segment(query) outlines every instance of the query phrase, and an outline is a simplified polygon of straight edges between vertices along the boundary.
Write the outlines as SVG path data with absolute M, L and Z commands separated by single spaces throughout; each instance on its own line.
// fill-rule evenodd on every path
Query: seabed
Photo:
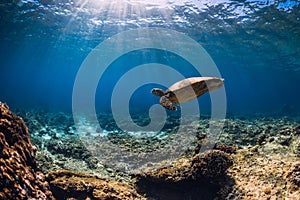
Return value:
M 43 172 L 46 176 L 53 194 L 58 200 L 62 194 L 65 199 L 110 199 L 157 199 L 296 199 L 300 197 L 300 124 L 298 118 L 278 117 L 255 117 L 249 118 L 241 117 L 229 118 L 224 121 L 223 131 L 211 149 L 203 150 L 203 146 L 211 142 L 206 140 L 208 123 L 210 119 L 204 117 L 185 126 L 186 134 L 194 136 L 195 140 L 191 143 L 185 139 L 187 135 L 181 134 L 174 134 L 177 129 L 171 124 L 178 124 L 178 118 L 170 119 L 164 132 L 155 134 L 151 132 L 138 134 L 123 132 L 113 128 L 113 117 L 109 115 L 101 115 L 100 123 L 105 124 L 107 129 L 98 133 L 85 133 L 83 137 L 77 132 L 72 117 L 71 113 L 51 113 L 40 110 L 16 110 L 16 114 L 22 117 L 29 130 L 31 143 L 37 148 L 36 156 L 37 170 Z M 174 142 L 190 145 L 184 152 L 176 157 L 170 156 L 164 159 L 160 157 L 147 156 L 158 149 L 166 150 L 175 153 L 179 151 Z M 90 193 L 89 188 L 99 192 Z M 104 183 L 107 190 L 102 189 Z M 127 191 L 125 195 L 121 191 Z M 75 192 L 78 196 L 74 196 Z

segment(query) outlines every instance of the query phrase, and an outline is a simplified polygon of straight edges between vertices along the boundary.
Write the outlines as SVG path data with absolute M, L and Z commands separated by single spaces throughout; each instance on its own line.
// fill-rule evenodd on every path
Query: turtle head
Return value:
M 165 95 L 164 91 L 162 89 L 158 88 L 153 88 L 151 91 L 151 93 L 157 96 L 161 97 Z

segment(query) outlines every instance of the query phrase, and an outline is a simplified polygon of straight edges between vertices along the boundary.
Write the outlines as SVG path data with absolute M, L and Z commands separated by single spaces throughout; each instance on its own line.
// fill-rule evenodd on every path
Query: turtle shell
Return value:
M 189 101 L 194 99 L 200 96 L 209 91 L 210 92 L 221 87 L 222 87 L 224 79 L 220 78 L 212 77 L 192 77 L 180 81 L 176 83 L 169 87 L 166 93 L 174 94 L 176 95 L 169 95 L 169 97 L 170 101 L 177 104 L 180 103 Z

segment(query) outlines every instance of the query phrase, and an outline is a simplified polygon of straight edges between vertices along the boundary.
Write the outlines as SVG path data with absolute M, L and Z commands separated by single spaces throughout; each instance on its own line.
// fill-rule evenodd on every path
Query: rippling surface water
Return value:
M 299 103 L 300 98 L 298 84 L 300 80 L 300 10 L 299 1 L 248 0 L 244 1 L 224 0 L 197 1 L 165 0 L 144 1 L 138 0 L 125 1 L 117 0 L 108 1 L 60 0 L 28 0 L 14 1 L 2 0 L 0 6 L 1 74 L 1 100 L 9 102 L 18 106 L 37 106 L 70 110 L 72 90 L 76 74 L 83 60 L 96 45 L 118 33 L 128 30 L 144 27 L 158 27 L 172 29 L 183 33 L 195 40 L 205 48 L 215 62 L 221 74 L 225 79 L 225 85 L 229 113 L 246 113 L 259 112 L 271 114 L 278 113 L 283 115 L 299 113 L 300 108 Z M 146 96 L 144 101 L 147 105 L 155 103 L 152 97 Z M 125 57 L 118 68 L 125 64 L 135 62 Z M 203 109 L 209 106 L 209 100 L 203 97 Z M 163 60 L 163 55 L 158 53 L 157 60 Z M 107 95 L 111 93 L 111 88 L 103 94 Z M 105 100 L 102 105 L 109 106 Z M 108 88 L 111 83 L 107 80 Z M 140 64 L 146 61 L 141 61 L 136 64 Z M 138 98 L 137 103 L 142 102 Z

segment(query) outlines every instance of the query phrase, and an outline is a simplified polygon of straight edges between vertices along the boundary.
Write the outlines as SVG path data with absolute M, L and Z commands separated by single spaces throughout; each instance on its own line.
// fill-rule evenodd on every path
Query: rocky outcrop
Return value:
M 232 165 L 231 157 L 223 151 L 217 150 L 209 150 L 202 153 L 196 152 L 192 157 L 186 157 L 172 161 L 172 165 L 162 168 L 155 166 L 155 168 L 147 168 L 148 171 L 138 175 L 133 175 L 132 180 L 128 181 L 121 181 L 65 170 L 51 171 L 45 178 L 43 174 L 37 171 L 36 156 L 36 148 L 31 145 L 27 128 L 21 118 L 11 113 L 5 104 L 0 104 L 0 109 L 1 113 L 0 118 L 0 145 L 1 155 L 0 159 L 1 177 L 3 181 L 0 182 L 0 199 L 102 199 L 129 200 L 158 198 L 159 199 L 198 199 L 204 197 L 207 199 L 213 198 L 225 191 L 223 186 L 228 184 L 228 178 L 225 173 L 228 167 Z M 221 145 L 215 149 L 232 150 Z M 52 148 L 60 148 L 61 146 L 54 142 Z
M 67 170 L 60 170 L 51 172 L 47 174 L 46 178 L 49 183 L 54 196 L 58 199 L 97 199 L 101 200 L 112 199 L 116 200 L 161 199 L 167 200 L 204 199 L 224 198 L 230 190 L 233 183 L 230 177 L 226 177 L 226 169 L 232 165 L 231 155 L 218 150 L 211 150 L 196 155 L 192 158 L 182 158 L 171 163 L 167 167 L 163 162 L 164 167 L 155 166 L 155 168 L 149 168 L 142 173 L 132 175 L 135 182 L 128 181 L 122 182 L 110 179 Z
M 181 199 L 179 200 L 191 199 L 195 200 L 200 199 L 207 199 L 224 198 L 231 188 L 233 181 L 226 175 L 226 171 L 233 163 L 231 156 L 224 152 L 217 150 L 209 150 L 202 153 L 198 153 L 191 159 L 183 158 L 171 163 L 167 166 L 160 168 L 156 167 L 152 169 L 148 169 L 144 172 L 136 177 L 136 183 L 137 189 L 140 193 L 144 193 L 147 197 L 157 199 L 171 200 Z
M 145 167 L 143 172 L 137 171 L 138 173 L 132 175 L 131 180 L 120 181 L 115 179 L 111 175 L 110 178 L 99 177 L 82 173 L 66 170 L 53 171 L 47 174 L 47 178 L 54 196 L 58 199 L 123 199 L 133 199 L 162 199 L 166 200 L 170 199 L 174 200 L 179 199 L 181 200 L 190 199 L 196 200 L 206 198 L 204 199 L 224 198 L 229 192 L 233 183 L 232 179 L 226 175 L 226 171 L 233 163 L 231 156 L 227 152 L 234 152 L 234 149 L 222 144 L 215 145 L 215 150 L 208 150 L 204 152 L 198 153 L 169 161 L 163 161 L 158 164 Z
M 7 105 L 0 102 L 0 181 L 0 199 L 54 199 L 50 190 L 49 191 L 49 186 L 45 179 L 44 175 L 36 170 L 36 163 L 35 156 L 36 148 L 31 145 L 27 128 L 21 118 L 13 114 L 9 109 Z
M 236 154 L 233 155 L 235 161 L 232 167 L 228 168 L 227 174 L 234 179 L 235 183 L 231 192 L 227 199 L 295 199 L 299 199 L 300 193 L 299 186 L 298 186 L 300 178 L 299 173 L 299 157 L 287 152 L 285 148 L 281 149 L 276 145 L 271 147 L 272 149 L 277 148 L 277 154 L 271 153 L 270 148 L 266 148 L 270 145 L 268 143 L 263 146 L 256 146 L 238 150 Z
M 287 177 L 288 180 L 297 186 L 300 187 L 300 162 L 295 162 L 292 166 L 288 172 L 286 177 Z
M 94 176 L 81 173 L 64 170 L 58 170 L 47 174 L 47 179 L 49 182 L 54 196 L 58 199 L 87 199 L 110 200 L 110 199 L 117 200 L 142 200 L 146 198 L 137 193 L 133 186 L 128 183 L 123 183 L 112 180 L 101 178 Z

